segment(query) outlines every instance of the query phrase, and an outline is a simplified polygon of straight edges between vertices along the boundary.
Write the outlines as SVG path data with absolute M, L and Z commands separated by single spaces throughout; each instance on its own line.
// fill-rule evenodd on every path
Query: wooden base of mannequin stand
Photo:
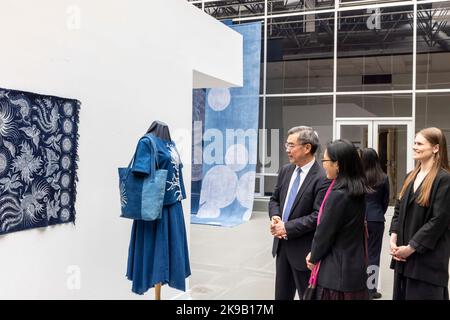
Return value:
M 155 300 L 161 300 L 161 283 L 159 283 L 155 285 Z

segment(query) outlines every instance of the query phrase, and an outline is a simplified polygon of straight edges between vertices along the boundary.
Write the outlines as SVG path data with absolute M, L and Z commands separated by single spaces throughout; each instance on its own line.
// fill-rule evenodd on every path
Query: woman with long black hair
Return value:
M 367 179 L 368 186 L 375 191 L 366 195 L 366 218 L 368 229 L 368 260 L 369 258 L 368 274 L 374 277 L 375 281 L 369 283 L 369 290 L 370 298 L 375 299 L 381 298 L 381 293 L 377 292 L 378 279 L 383 236 L 385 227 L 385 214 L 389 204 L 390 189 L 388 176 L 382 170 L 377 152 L 371 148 L 365 148 L 360 150 L 360 154 L 364 171 Z
M 401 190 L 396 206 L 390 229 L 391 238 L 390 240 L 392 260 L 391 267 L 395 270 L 393 300 L 449 300 L 448 290 L 450 245 L 450 178 L 446 138 L 440 129 L 432 127 L 423 129 L 417 133 L 414 143 L 414 158 L 417 162 L 415 169 L 408 174 Z
M 367 266 L 365 242 L 365 213 L 366 209 L 365 196 L 371 190 L 367 186 L 366 178 L 364 173 L 359 155 L 353 144 L 345 140 L 337 140 L 328 144 L 322 162 L 328 178 L 333 180 L 326 195 L 319 214 L 317 227 L 312 244 L 311 252 L 306 259 L 307 266 L 312 272 L 312 277 L 317 277 L 317 289 L 316 298 L 322 300 L 335 300 L 368 299 L 367 280 L 366 270 Z

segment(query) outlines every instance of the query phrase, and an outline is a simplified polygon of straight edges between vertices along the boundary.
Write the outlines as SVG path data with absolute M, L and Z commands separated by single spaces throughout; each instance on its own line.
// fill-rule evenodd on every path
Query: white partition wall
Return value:
M 82 103 L 80 114 L 79 164 L 76 226 L 71 224 L 19 232 L 0 237 L 0 299 L 118 299 L 153 299 L 153 290 L 143 297 L 131 293 L 131 284 L 125 277 L 131 221 L 119 218 L 120 208 L 118 188 L 117 167 L 128 164 L 138 139 L 155 119 L 168 123 L 174 140 L 178 143 L 184 165 L 184 178 L 189 198 L 183 201 L 186 223 L 189 229 L 192 95 L 192 87 L 242 86 L 242 39 L 240 35 L 183 0 L 124 1 L 100 0 L 63 0 L 1 0 L 0 27 L 3 31 L 0 55 L 0 87 L 79 99 Z M 179 298 L 180 292 L 163 286 L 162 299 Z

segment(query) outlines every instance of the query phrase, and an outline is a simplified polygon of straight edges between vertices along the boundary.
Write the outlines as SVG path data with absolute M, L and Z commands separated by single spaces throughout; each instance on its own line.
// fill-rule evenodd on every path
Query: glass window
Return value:
M 412 116 L 412 95 L 408 94 L 365 94 L 363 95 L 341 95 L 337 97 L 336 113 L 337 117 L 408 117 Z
M 264 196 L 272 196 L 274 190 L 276 185 L 277 179 L 279 177 L 275 176 L 269 176 L 265 175 L 264 178 Z
M 191 4 L 197 7 L 197 8 L 202 9 L 202 4 L 201 2 L 203 1 L 192 0 L 188 0 L 186 1 L 193 3 Z
M 435 89 L 450 88 L 450 9 L 450 1 L 445 2 L 421 4 L 418 5 L 417 22 L 417 89 Z
M 448 152 L 450 155 L 450 93 L 417 93 L 416 98 L 416 120 L 415 125 L 417 131 L 427 127 L 438 127 L 445 133 L 447 141 Z
M 202 8 L 202 4 L 200 3 L 194 3 L 192 4 L 201 10 Z
M 287 138 L 287 131 L 293 127 L 303 125 L 313 127 L 319 135 L 320 141 L 322 146 L 321 151 L 323 151 L 327 143 L 332 140 L 333 134 L 333 101 L 332 96 L 313 96 L 311 97 L 297 97 L 267 98 L 266 103 L 266 123 L 268 129 L 279 129 L 279 143 L 278 150 L 281 156 L 280 161 L 280 165 L 288 164 L 288 159 L 286 155 L 284 144 Z M 276 173 L 278 169 L 269 173 Z M 320 153 L 316 156 L 320 157 Z
M 293 93 L 333 92 L 333 49 L 334 13 L 317 14 L 305 15 L 268 19 L 267 42 L 267 85 L 266 94 Z
M 343 11 L 339 13 L 338 48 L 337 75 L 337 91 L 359 91 L 392 90 L 412 89 L 413 32 L 412 23 L 413 10 L 412 6 L 377 8 L 372 9 Z
M 317 132 L 319 136 L 321 147 L 319 151 L 316 155 L 317 159 L 320 159 L 327 143 L 332 140 L 333 134 L 333 101 L 332 96 L 318 96 L 314 97 L 300 97 L 266 98 L 266 128 L 268 129 L 267 138 L 267 153 L 271 160 L 265 167 L 265 172 L 271 174 L 277 173 L 280 167 L 289 162 L 286 154 L 284 144 L 287 138 L 287 131 L 294 126 L 304 125 L 313 127 Z M 269 195 L 274 189 L 276 182 L 276 177 L 265 176 L 264 185 L 265 195 Z
M 327 9 L 333 9 L 335 4 L 335 0 L 287 0 L 289 1 L 283 0 L 268 0 L 268 15 L 276 14 L 280 14 L 294 12 L 298 12 L 313 11 Z
M 350 125 L 340 125 L 340 138 L 348 140 L 354 144 L 358 148 L 367 148 L 369 145 L 368 141 L 369 127 L 368 125 L 348 124 Z
M 406 1 L 404 0 L 339 0 L 340 6 L 341 7 L 356 6 L 367 5 L 378 4 L 395 2 L 402 1 Z M 410 0 L 411 2 L 413 1 L 411 0 Z M 405 0 L 407 1 L 409 0 Z
M 256 16 L 264 16 L 265 8 L 265 0 L 248 0 L 246 1 L 213 1 L 204 3 L 205 12 L 214 17 L 221 20 L 224 19 L 230 19 L 247 17 Z

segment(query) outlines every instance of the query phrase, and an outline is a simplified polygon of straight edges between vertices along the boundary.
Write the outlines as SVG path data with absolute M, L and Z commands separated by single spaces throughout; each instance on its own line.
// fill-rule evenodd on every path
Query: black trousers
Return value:
M 385 226 L 384 222 L 376 222 L 368 221 L 368 231 L 369 235 L 368 242 L 368 251 L 369 265 L 373 265 L 380 266 L 380 257 L 382 246 L 383 237 Z
M 368 258 L 369 266 L 375 266 L 379 267 L 380 263 L 380 256 L 381 254 L 383 237 L 385 226 L 384 222 L 377 222 L 367 221 L 369 237 L 368 238 Z M 376 288 L 369 291 L 376 292 Z M 378 273 L 377 276 L 378 278 Z
M 308 285 L 310 275 L 310 271 L 303 271 L 297 270 L 290 265 L 286 252 L 286 247 L 284 244 L 285 239 L 279 242 L 278 251 L 276 259 L 276 269 L 275 292 L 275 300 L 294 300 L 296 290 L 301 301 L 304 293 Z
M 430 284 L 419 280 L 413 279 L 406 277 L 402 274 L 395 272 L 394 277 L 394 283 L 393 300 L 449 300 L 448 287 L 441 287 Z

